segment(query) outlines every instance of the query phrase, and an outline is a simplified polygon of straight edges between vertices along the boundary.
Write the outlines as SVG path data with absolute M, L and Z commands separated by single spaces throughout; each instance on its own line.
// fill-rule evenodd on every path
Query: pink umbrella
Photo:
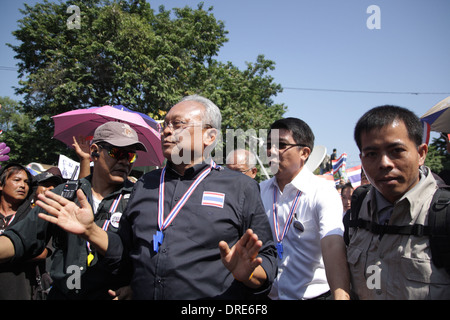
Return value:
M 138 113 L 131 112 L 120 110 L 110 106 L 104 106 L 85 109 L 79 109 L 66 112 L 52 117 L 55 123 L 54 138 L 59 140 L 71 147 L 73 143 L 73 137 L 83 136 L 92 137 L 96 128 L 102 124 L 111 121 L 117 121 L 127 123 L 137 132 L 139 140 L 146 146 L 148 152 L 138 151 L 138 158 L 134 166 L 160 166 L 164 159 L 161 146 L 160 134 L 154 129 L 150 127 Z

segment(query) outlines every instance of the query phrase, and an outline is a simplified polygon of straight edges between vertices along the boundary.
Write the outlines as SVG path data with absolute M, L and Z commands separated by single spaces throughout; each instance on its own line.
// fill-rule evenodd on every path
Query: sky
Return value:
M 353 139 L 353 129 L 358 119 L 370 108 L 387 104 L 396 105 L 408 108 L 420 117 L 434 105 L 450 95 L 450 1 L 445 0 L 234 0 L 204 0 L 204 9 L 213 6 L 213 15 L 224 23 L 229 41 L 222 47 L 216 59 L 225 62 L 229 61 L 242 70 L 246 69 L 246 62 L 255 62 L 259 53 L 275 63 L 275 69 L 269 73 L 284 91 L 273 98 L 275 103 L 283 103 L 288 107 L 284 117 L 297 117 L 308 123 L 315 135 L 315 144 L 325 146 L 329 155 L 335 147 L 338 154 L 347 153 L 347 168 L 360 164 L 359 151 Z M 0 96 L 7 96 L 15 100 L 21 100 L 13 92 L 18 83 L 14 52 L 5 43 L 19 44 L 10 33 L 18 28 L 16 21 L 22 17 L 19 11 L 25 2 L 31 5 L 42 1 L 32 0 L 0 0 L 1 17 L 0 22 Z M 196 8 L 200 1 L 184 0 L 147 0 L 155 10 L 163 3 L 166 9 L 188 6 Z M 432 137 L 438 137 L 437 133 L 432 133 Z

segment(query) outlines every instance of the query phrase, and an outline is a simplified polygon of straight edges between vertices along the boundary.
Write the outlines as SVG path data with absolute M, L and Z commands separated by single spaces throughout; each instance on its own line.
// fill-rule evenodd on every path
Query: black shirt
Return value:
M 112 273 L 108 263 L 103 262 L 103 258 L 94 251 L 94 259 L 88 268 L 87 263 L 87 257 L 89 253 L 86 240 L 76 235 L 70 234 L 50 223 L 38 218 L 38 212 L 46 212 L 37 206 L 19 223 L 5 230 L 4 235 L 10 238 L 15 248 L 15 256 L 11 262 L 27 260 L 41 253 L 51 237 L 55 251 L 52 257 L 51 276 L 53 280 L 53 287 L 50 292 L 49 299 L 110 299 L 107 289 L 115 289 L 128 284 L 129 278 L 120 276 L 116 272 Z M 96 224 L 102 227 L 111 217 L 115 213 L 123 212 L 132 189 L 133 184 L 127 180 L 124 185 L 118 186 L 117 190 L 108 195 L 101 201 L 94 218 Z M 92 205 L 91 176 L 81 179 L 81 188 Z M 120 194 L 123 195 L 114 213 L 110 212 L 111 205 Z M 118 231 L 111 222 L 106 231 L 111 232 Z M 60 185 L 51 191 L 60 194 L 64 185 Z M 75 277 L 79 274 L 80 282 L 78 286 Z
M 0 300 L 28 300 L 32 299 L 33 291 L 37 285 L 36 280 L 36 267 L 43 271 L 45 267 L 45 261 L 22 261 L 20 262 L 9 262 L 0 264 Z M 27 197 L 20 206 L 15 214 L 5 217 L 0 212 L 0 235 L 27 217 L 31 209 L 31 204 L 36 188 L 33 188 Z
M 109 235 L 109 244 L 106 256 L 113 262 L 122 258 L 131 260 L 134 271 L 131 285 L 135 299 L 204 299 L 208 298 L 241 299 L 263 296 L 267 294 L 276 275 L 277 269 L 276 252 L 270 227 L 260 196 L 259 187 L 256 181 L 242 174 L 225 168 L 220 167 L 212 170 L 206 178 L 200 183 L 175 219 L 164 231 L 164 238 L 157 253 L 153 250 L 153 236 L 158 229 L 157 219 L 159 186 L 161 170 L 155 170 L 143 176 L 136 184 L 126 210 L 123 214 L 118 233 Z M 235 279 L 222 263 L 218 243 L 222 240 L 226 241 L 230 247 L 236 243 L 248 228 L 252 229 L 263 243 L 259 255 L 263 260 L 262 264 L 268 279 L 263 287 L 254 292 Z M 204 163 L 187 169 L 183 177 L 168 167 L 165 177 L 164 212 L 166 217 L 191 185 L 194 180 L 208 165 Z M 203 197 L 207 191 L 224 194 L 223 208 L 206 204 Z

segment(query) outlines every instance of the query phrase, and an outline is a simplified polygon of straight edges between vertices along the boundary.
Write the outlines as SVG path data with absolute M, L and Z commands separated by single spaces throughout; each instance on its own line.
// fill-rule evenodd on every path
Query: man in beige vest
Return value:
M 390 226 L 404 226 L 417 224 L 428 225 L 428 211 L 433 196 L 437 189 L 437 184 L 430 170 L 424 164 L 428 149 L 426 144 L 422 143 L 422 127 L 419 119 L 409 110 L 394 106 L 382 106 L 370 110 L 360 118 L 355 128 L 354 136 L 360 151 L 360 157 L 364 171 L 372 186 L 364 199 L 358 216 L 371 225 L 381 226 L 380 230 L 386 230 Z M 377 232 L 360 227 L 350 229 L 350 240 L 347 252 L 353 290 L 359 299 L 450 299 L 450 275 L 442 268 L 437 268 L 433 263 L 428 236 Z

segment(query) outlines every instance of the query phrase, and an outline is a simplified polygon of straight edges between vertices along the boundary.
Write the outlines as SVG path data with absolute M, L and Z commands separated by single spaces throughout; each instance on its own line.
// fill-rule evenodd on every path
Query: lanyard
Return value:
M 3 219 L 4 223 L 4 227 L 1 229 L 0 230 L 0 234 L 3 234 L 4 230 L 11 224 L 15 217 L 16 213 L 14 213 L 11 218 L 7 221 L 6 218 L 8 217 L 4 217 Z
M 299 200 L 302 194 L 303 193 L 299 190 L 297 193 L 292 204 L 289 214 L 282 232 L 280 235 L 280 231 L 278 222 L 277 205 L 276 206 L 277 200 L 277 189 L 278 188 L 274 187 L 273 200 L 273 214 L 274 232 L 278 243 L 277 248 L 278 254 L 280 259 L 282 259 L 282 253 L 283 251 L 282 242 L 288 231 L 295 211 L 297 210 L 299 204 Z
M 198 186 L 208 175 L 212 170 L 214 168 L 217 166 L 213 160 L 211 160 L 211 165 L 200 174 L 194 181 L 189 188 L 185 193 L 180 200 L 170 212 L 166 219 L 164 219 L 164 198 L 165 184 L 164 179 L 165 177 L 166 167 L 164 167 L 161 173 L 160 180 L 159 194 L 158 209 L 158 226 L 160 231 L 165 230 L 180 212 L 183 207 Z
M 109 213 L 113 213 L 116 211 L 119 204 L 123 196 L 123 194 L 119 194 L 115 199 L 112 204 L 110 208 Z M 87 265 L 90 266 L 92 261 L 94 258 L 94 256 L 90 247 L 90 244 L 87 240 L 87 248 L 89 252 L 87 260 Z M 108 228 L 110 223 L 110 220 L 108 219 L 103 223 L 102 230 L 107 231 Z
M 184 194 L 181 199 L 170 212 L 166 219 L 164 219 L 164 202 L 165 184 L 164 180 L 166 171 L 166 167 L 164 167 L 161 173 L 160 180 L 159 194 L 158 201 L 158 226 L 159 228 L 153 236 L 153 248 L 156 253 L 159 251 L 159 245 L 161 245 L 163 241 L 164 237 L 163 231 L 168 227 L 179 213 L 195 190 L 202 181 L 208 176 L 212 169 L 217 167 L 216 163 L 211 159 L 211 165 L 206 169 L 200 173 L 200 174 L 194 181 L 189 188 Z
M 9 220 L 5 227 L 5 228 L 11 224 L 15 217 L 16 213 L 15 212 Z M 6 217 L 4 218 L 6 219 Z M 6 222 L 6 220 L 4 221 Z

